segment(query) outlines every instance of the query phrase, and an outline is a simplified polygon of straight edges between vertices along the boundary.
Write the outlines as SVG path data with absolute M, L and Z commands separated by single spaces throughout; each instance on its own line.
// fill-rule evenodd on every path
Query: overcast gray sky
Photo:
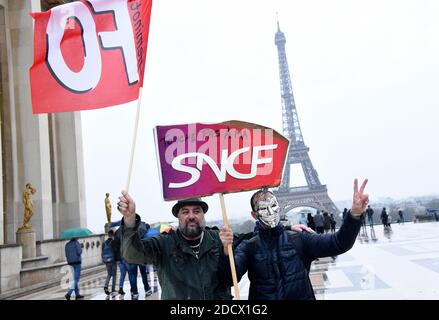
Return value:
M 277 29 L 275 12 L 279 13 L 280 26 L 287 39 L 286 47 L 294 94 L 305 143 L 310 149 L 310 156 L 322 182 L 328 186 L 329 194 L 334 201 L 351 199 L 353 178 L 369 178 L 368 190 L 372 202 L 381 197 L 397 198 L 439 193 L 438 147 L 439 113 L 439 2 L 435 0 L 377 0 L 363 1 L 341 0 L 281 0 L 273 1 L 251 0 L 186 0 L 156 0 L 153 4 L 139 132 L 130 190 L 137 203 L 137 210 L 147 222 L 173 220 L 170 210 L 173 203 L 164 202 L 161 196 L 152 129 L 157 125 L 238 120 L 253 122 L 282 131 L 278 62 L 274 36 Z M 116 209 L 117 197 L 126 184 L 136 108 L 134 102 L 121 106 L 82 112 L 88 225 L 94 231 L 102 231 L 105 220 L 104 194 L 109 191 L 113 206 L 113 221 L 120 217 Z M 249 216 L 249 192 L 225 196 L 229 219 Z M 218 196 L 205 198 L 211 207 L 206 219 L 221 219 Z

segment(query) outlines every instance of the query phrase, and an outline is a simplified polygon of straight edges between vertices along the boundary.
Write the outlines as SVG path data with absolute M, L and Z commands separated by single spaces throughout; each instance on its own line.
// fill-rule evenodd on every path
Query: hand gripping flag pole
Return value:
M 232 274 L 233 286 L 236 300 L 240 300 L 240 296 L 237 278 L 233 251 L 232 245 L 228 245 L 227 248 L 231 271 Z M 224 226 L 230 227 L 229 226 L 229 224 L 226 211 L 224 197 L 223 193 L 220 193 L 219 196 L 221 205 L 223 220 Z

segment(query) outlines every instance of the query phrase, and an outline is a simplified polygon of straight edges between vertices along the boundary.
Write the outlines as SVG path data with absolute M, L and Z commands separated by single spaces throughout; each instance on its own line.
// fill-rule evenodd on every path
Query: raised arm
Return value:
M 306 233 L 301 233 L 301 237 L 303 241 L 304 249 L 304 254 L 312 260 L 316 258 L 337 255 L 341 254 L 351 249 L 354 244 L 361 227 L 361 216 L 365 210 L 369 200 L 368 195 L 363 193 L 368 181 L 367 178 L 361 185 L 360 189 L 358 189 L 358 180 L 354 179 L 354 186 L 353 203 L 352 205 L 351 214 L 347 215 L 346 216 L 338 232 L 331 234 L 322 235 Z
M 161 238 L 160 236 L 142 240 L 142 236 L 139 232 L 139 228 L 141 221 L 140 216 L 135 213 L 135 202 L 127 192 L 122 191 L 122 194 L 119 198 L 118 207 L 117 207 L 123 216 L 121 227 L 122 234 L 121 249 L 121 255 L 128 263 L 147 264 L 158 264 L 162 253 L 161 246 Z

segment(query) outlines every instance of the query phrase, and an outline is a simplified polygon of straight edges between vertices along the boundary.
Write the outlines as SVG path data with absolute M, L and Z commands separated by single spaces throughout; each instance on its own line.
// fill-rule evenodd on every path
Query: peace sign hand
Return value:
M 369 197 L 368 194 L 364 194 L 364 190 L 369 179 L 365 179 L 360 188 L 360 190 L 358 190 L 358 179 L 354 179 L 354 187 L 353 202 L 351 211 L 351 215 L 355 218 L 359 219 L 364 211 L 365 211 L 367 205 L 369 201 Z

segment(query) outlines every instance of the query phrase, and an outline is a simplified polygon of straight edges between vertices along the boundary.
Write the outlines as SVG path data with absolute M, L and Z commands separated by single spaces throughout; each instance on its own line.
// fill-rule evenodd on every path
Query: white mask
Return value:
M 280 218 L 280 208 L 277 200 L 275 196 L 269 194 L 265 200 L 258 201 L 256 204 L 256 216 L 259 221 L 264 227 L 269 228 L 275 228 L 279 224 Z

